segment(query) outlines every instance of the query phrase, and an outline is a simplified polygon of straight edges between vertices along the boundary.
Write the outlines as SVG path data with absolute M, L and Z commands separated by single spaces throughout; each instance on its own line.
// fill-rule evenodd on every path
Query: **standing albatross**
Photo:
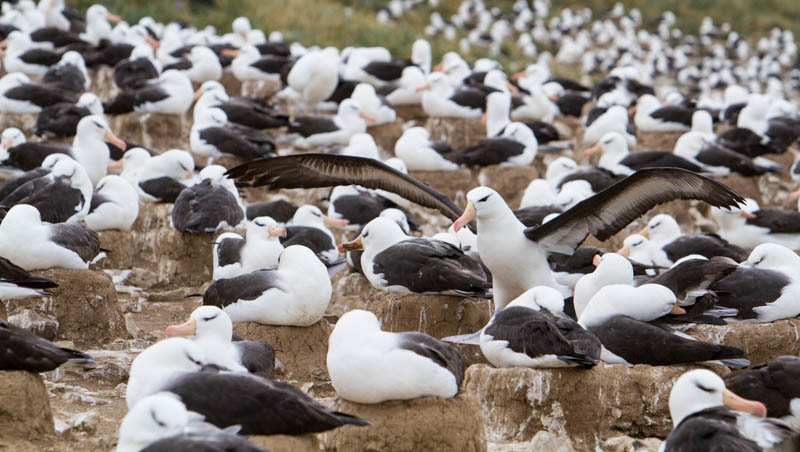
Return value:
M 241 183 L 271 188 L 307 188 L 354 184 L 395 193 L 422 206 L 436 209 L 454 222 L 456 231 L 477 217 L 480 256 L 493 275 L 495 309 L 500 309 L 529 288 L 544 285 L 563 290 L 567 289 L 555 281 L 547 261 L 549 253 L 571 254 L 590 233 L 600 241 L 608 239 L 632 221 L 656 205 L 676 199 L 698 199 L 715 206 L 732 206 L 744 201 L 742 197 L 726 186 L 692 172 L 676 168 L 655 168 L 640 170 L 597 194 L 582 201 L 550 221 L 538 226 L 527 228 L 519 221 L 499 194 L 487 187 L 477 187 L 467 194 L 468 206 L 463 212 L 446 196 L 426 185 L 373 159 L 321 154 L 305 154 L 252 161 L 229 170 L 227 175 Z

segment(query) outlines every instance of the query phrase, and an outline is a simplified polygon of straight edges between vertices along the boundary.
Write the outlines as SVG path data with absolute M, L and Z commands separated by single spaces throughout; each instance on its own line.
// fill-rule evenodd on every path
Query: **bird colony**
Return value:
M 430 22 L 405 54 L 393 55 L 381 46 L 334 48 L 285 40 L 239 16 L 225 35 L 204 24 L 162 23 L 150 16 L 129 24 L 98 3 L 80 12 L 57 0 L 3 2 L 0 165 L 0 447 L 10 450 L 225 451 L 528 451 L 726 451 L 797 450 L 800 425 L 800 321 L 800 184 L 797 44 L 791 31 L 772 29 L 752 41 L 706 17 L 698 31 L 680 31 L 670 11 L 646 27 L 638 10 L 556 10 L 543 0 L 517 0 L 506 14 L 480 0 L 464 0 L 455 16 L 443 17 L 432 0 Z M 420 1 L 392 0 L 376 19 L 391 28 Z M 459 51 L 433 59 L 429 36 L 458 42 Z M 498 63 L 505 45 L 518 50 L 516 73 Z M 472 58 L 477 47 L 496 58 Z M 572 67 L 573 79 L 556 74 Z

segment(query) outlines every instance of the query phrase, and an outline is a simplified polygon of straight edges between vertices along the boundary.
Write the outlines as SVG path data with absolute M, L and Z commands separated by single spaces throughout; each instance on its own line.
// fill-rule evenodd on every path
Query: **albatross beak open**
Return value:
M 617 251 L 617 254 L 627 258 L 630 256 L 630 249 L 628 245 L 626 245 Z
M 326 227 L 345 227 L 348 225 L 348 221 L 345 219 L 335 219 L 330 217 L 326 215 L 323 215 L 323 221 Z
M 584 157 L 593 155 L 598 154 L 602 152 L 602 148 L 600 144 L 598 143 L 584 150 L 582 154 Z
M 723 389 L 723 404 L 734 410 L 749 413 L 761 417 L 765 417 L 767 413 L 767 409 L 763 403 L 742 398 L 731 391 L 727 389 Z
M 272 224 L 269 228 L 269 236 L 272 237 L 286 237 L 288 231 L 284 228 L 280 228 L 273 225 Z
M 477 213 L 474 203 L 470 201 L 461 216 L 454 222 L 453 226 L 455 231 L 458 232 L 462 227 L 471 222 L 475 218 Z
M 109 130 L 106 130 L 104 140 L 111 143 L 119 148 L 125 152 L 127 145 L 124 141 L 117 137 L 114 133 Z
M 195 335 L 197 328 L 196 322 L 194 318 L 190 318 L 187 322 L 178 325 L 174 325 L 168 326 L 165 330 L 165 337 L 187 336 L 191 336 Z
M 340 253 L 343 253 L 352 251 L 363 250 L 362 236 L 360 234 L 357 238 L 349 242 L 340 243 L 338 247 Z

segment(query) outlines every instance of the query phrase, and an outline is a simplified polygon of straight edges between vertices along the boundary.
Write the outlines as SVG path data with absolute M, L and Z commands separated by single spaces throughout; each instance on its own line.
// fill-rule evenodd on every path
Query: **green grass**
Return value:
M 405 14 L 400 23 L 381 25 L 375 19 L 377 8 L 385 4 L 386 0 L 215 0 L 215 7 L 203 6 L 201 2 L 189 1 L 108 0 L 103 2 L 111 11 L 121 15 L 130 23 L 148 14 L 159 21 L 183 20 L 199 26 L 214 25 L 219 33 L 228 32 L 233 19 L 241 15 L 249 17 L 254 27 L 259 27 L 267 33 L 274 30 L 283 31 L 286 41 L 298 41 L 306 45 L 333 45 L 341 48 L 351 45 L 378 45 L 386 47 L 395 55 L 408 55 L 413 41 L 423 35 L 424 26 L 428 24 L 431 9 L 426 6 Z M 775 26 L 792 29 L 800 37 L 800 0 L 623 0 L 625 6 L 641 8 L 646 23 L 652 24 L 666 8 L 676 13 L 679 27 L 685 32 L 696 33 L 702 18 L 707 15 L 713 16 L 715 23 L 730 22 L 734 29 L 746 36 L 755 39 L 766 34 Z M 557 13 L 564 7 L 591 8 L 597 17 L 604 15 L 613 5 L 613 0 L 553 0 L 552 12 Z M 515 71 L 525 66 L 529 62 L 512 50 L 510 54 L 502 56 L 500 60 L 508 70 Z M 457 49 L 457 41 L 447 41 L 440 37 L 431 40 L 435 60 L 448 51 Z M 460 0 L 441 0 L 440 12 L 446 17 L 457 10 Z M 67 0 L 82 11 L 96 0 Z M 468 59 L 473 60 L 487 55 L 485 50 L 474 48 Z M 508 11 L 513 1 L 488 2 Z M 555 72 L 569 72 L 568 68 L 558 68 Z M 503 48 L 514 49 L 514 44 L 510 42 Z

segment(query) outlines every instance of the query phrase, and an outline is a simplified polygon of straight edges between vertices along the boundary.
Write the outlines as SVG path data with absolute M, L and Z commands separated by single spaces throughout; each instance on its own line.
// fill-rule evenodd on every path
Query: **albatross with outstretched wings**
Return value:
M 555 252 L 569 255 L 591 233 L 600 240 L 605 240 L 656 205 L 677 199 L 697 199 L 722 208 L 734 207 L 745 200 L 728 187 L 713 180 L 686 170 L 675 168 L 656 168 L 640 170 L 580 203 L 543 225 L 527 228 L 519 221 L 499 194 L 487 187 L 478 187 L 469 192 L 467 208 L 462 212 L 449 198 L 424 184 L 373 159 L 322 154 L 305 154 L 258 160 L 229 169 L 228 175 L 241 183 L 273 189 L 286 188 L 311 188 L 353 184 L 392 192 L 423 206 L 436 209 L 454 221 L 456 230 L 477 218 L 478 234 L 478 248 L 481 258 L 493 275 L 495 305 L 498 310 L 529 288 L 544 285 L 564 290 L 554 279 L 547 261 L 547 254 Z

